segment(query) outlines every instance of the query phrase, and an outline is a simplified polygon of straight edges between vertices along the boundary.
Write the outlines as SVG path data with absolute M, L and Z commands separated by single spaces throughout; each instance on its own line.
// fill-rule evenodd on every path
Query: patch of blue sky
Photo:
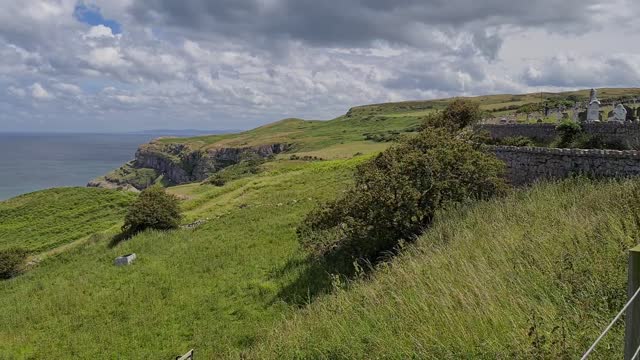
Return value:
M 92 26 L 103 25 L 111 28 L 113 34 L 118 34 L 122 33 L 122 28 L 121 24 L 114 20 L 110 19 L 105 19 L 101 13 L 101 9 L 95 6 L 86 5 L 82 3 L 78 3 L 74 10 L 74 17 L 79 21 L 87 24 Z

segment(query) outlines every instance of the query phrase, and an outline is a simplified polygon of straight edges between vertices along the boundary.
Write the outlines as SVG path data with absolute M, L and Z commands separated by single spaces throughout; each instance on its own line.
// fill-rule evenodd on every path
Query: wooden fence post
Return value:
M 629 307 L 627 310 L 625 320 L 625 353 L 624 360 L 631 360 L 634 354 L 640 345 L 640 299 L 636 299 Z M 639 245 L 629 251 L 628 276 L 628 298 L 630 299 L 636 292 L 640 286 L 640 245 Z
M 192 349 L 184 355 L 176 357 L 176 360 L 193 360 L 194 358 L 194 349 Z

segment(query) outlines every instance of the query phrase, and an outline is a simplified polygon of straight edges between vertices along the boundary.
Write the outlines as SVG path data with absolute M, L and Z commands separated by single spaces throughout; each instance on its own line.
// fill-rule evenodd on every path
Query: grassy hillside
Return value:
M 31 252 L 39 252 L 51 249 L 114 226 L 121 222 L 127 205 L 135 198 L 134 194 L 102 189 L 88 188 L 60 188 L 31 193 L 8 200 L 0 202 L 0 250 L 16 246 L 21 247 Z
M 314 152 L 314 155 L 329 158 L 343 157 L 358 152 L 366 153 L 379 151 L 386 145 L 366 140 L 381 136 L 413 131 L 429 113 L 444 109 L 453 99 L 429 100 L 367 105 L 351 108 L 346 115 L 327 121 L 307 121 L 299 119 L 287 119 L 241 133 L 205 136 L 190 138 L 165 138 L 157 141 L 161 144 L 175 143 L 180 144 L 188 144 L 195 149 L 203 149 L 219 147 L 240 147 L 279 143 L 293 144 L 293 148 L 290 153 L 303 153 Z M 495 116 L 504 116 L 515 113 L 515 110 L 499 110 L 547 100 L 566 99 L 570 97 L 579 100 L 589 99 L 589 90 L 558 93 L 536 93 L 516 95 L 507 94 L 472 97 L 471 99 L 480 103 L 482 110 L 495 112 Z M 634 96 L 640 96 L 640 89 L 636 88 L 626 89 L 618 88 L 616 89 L 599 89 L 599 98 L 603 100 Z
M 596 183 L 580 181 L 543 185 L 507 198 L 441 214 L 435 226 L 399 258 L 376 272 L 371 279 L 362 279 L 350 284 L 335 282 L 335 294 L 322 296 L 303 308 L 287 299 L 307 296 L 306 288 L 318 286 L 304 276 L 308 267 L 295 239 L 295 225 L 318 202 L 331 198 L 349 183 L 349 173 L 363 158 L 315 163 L 281 161 L 265 164 L 266 172 L 219 187 L 193 184 L 170 189 L 184 198 L 187 220 L 210 219 L 199 228 L 166 233 L 146 232 L 110 250 L 108 236 L 96 236 L 88 243 L 48 259 L 23 276 L 0 284 L 0 358 L 63 358 L 70 355 L 79 358 L 169 358 L 194 346 L 203 358 L 308 358 L 365 358 L 374 353 L 378 358 L 530 358 L 539 355 L 546 358 L 576 358 L 622 305 L 626 297 L 626 250 L 635 244 L 640 234 L 640 184 L 636 181 Z M 596 358 L 617 358 L 623 330 L 619 325 L 600 347 Z M 140 259 L 131 267 L 117 268 L 112 265 L 114 256 L 135 251 Z
M 352 286 L 338 286 L 337 293 L 317 301 L 301 312 L 293 314 L 259 343 L 252 358 L 359 359 L 370 357 L 397 359 L 411 358 L 434 359 L 579 358 L 626 302 L 626 251 L 638 243 L 640 232 L 640 183 L 636 181 L 593 183 L 586 181 L 568 181 L 558 184 L 545 184 L 504 199 L 441 214 L 434 227 L 400 258 L 375 273 L 372 279 L 355 282 Z M 618 324 L 600 346 L 593 359 L 621 359 L 623 324 Z
M 302 218 L 321 202 L 334 198 L 351 182 L 352 169 L 369 157 L 353 155 L 379 152 L 389 146 L 388 138 L 413 131 L 427 113 L 443 108 L 450 99 L 360 106 L 339 118 L 325 122 L 288 119 L 247 132 L 182 139 L 160 139 L 157 144 L 184 143 L 195 149 L 280 143 L 292 144 L 293 150 L 261 165 L 261 172 L 217 186 L 196 183 L 169 188 L 169 192 L 179 195 L 187 224 L 201 219 L 205 223 L 194 230 L 142 233 L 112 248 L 109 243 L 134 195 L 98 189 L 58 189 L 31 194 L 0 203 L 0 248 L 20 244 L 35 252 L 56 249 L 28 273 L 0 284 L 0 358 L 169 358 L 195 347 L 199 358 L 399 358 L 577 358 L 626 299 L 626 250 L 636 243 L 640 233 L 640 181 L 593 183 L 585 180 L 537 186 L 502 199 L 441 213 L 434 227 L 402 255 L 365 278 L 347 283 L 315 268 L 298 245 L 295 231 Z M 536 102 L 536 94 L 526 95 L 500 95 L 477 98 L 485 110 L 502 107 L 506 103 Z M 618 358 L 623 329 L 617 326 L 599 349 L 596 358 Z M 115 268 L 113 258 L 133 251 L 139 258 L 131 267 Z M 289 160 L 292 153 L 336 160 L 327 161 Z M 72 242 L 78 246 L 59 246 Z
M 159 144 L 174 143 L 187 143 L 194 149 L 203 149 L 219 147 L 246 147 L 267 144 L 284 143 L 292 145 L 291 153 L 315 151 L 323 151 L 318 154 L 325 158 L 343 157 L 346 153 L 349 157 L 356 152 L 371 152 L 380 150 L 380 144 L 373 141 L 366 141 L 367 135 L 383 135 L 392 132 L 402 133 L 414 131 L 416 125 L 421 122 L 421 118 L 414 116 L 391 117 L 363 114 L 357 116 L 349 117 L 345 116 L 329 121 L 308 121 L 297 119 L 287 119 L 238 134 L 231 134 L 207 136 L 191 138 L 166 138 L 158 140 Z M 335 151 L 336 146 L 340 151 Z
M 235 358 L 286 314 L 296 309 L 283 300 L 282 292 L 298 279 L 304 259 L 295 239 L 295 228 L 301 219 L 316 203 L 334 197 L 350 180 L 350 173 L 355 165 L 362 161 L 362 157 L 351 160 L 319 162 L 278 161 L 267 164 L 266 172 L 219 187 L 195 184 L 170 189 L 182 197 L 187 221 L 209 219 L 207 223 L 194 230 L 182 230 L 166 233 L 148 232 L 110 249 L 108 236 L 96 236 L 86 244 L 45 260 L 33 270 L 12 280 L 0 282 L 0 358 L 93 358 L 168 359 L 195 346 L 202 359 L 224 357 Z M 135 251 L 139 258 L 133 266 L 118 269 L 112 265 L 114 257 Z

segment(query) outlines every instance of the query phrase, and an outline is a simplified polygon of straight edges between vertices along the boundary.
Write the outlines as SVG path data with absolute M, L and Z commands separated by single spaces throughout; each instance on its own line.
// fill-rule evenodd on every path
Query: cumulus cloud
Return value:
M 525 2 L 502 0 L 474 1 L 466 0 L 402 0 L 398 1 L 376 0 L 369 1 L 349 0 L 318 1 L 314 0 L 239 0 L 231 2 L 224 0 L 197 0 L 180 3 L 170 0 L 143 0 L 133 2 L 127 9 L 128 14 L 144 24 L 164 24 L 180 31 L 191 30 L 194 34 L 213 33 L 235 38 L 271 40 L 275 39 L 298 40 L 317 46 L 369 47 L 378 40 L 420 48 L 437 46 L 444 47 L 464 39 L 465 45 L 477 48 L 481 53 L 494 57 L 499 47 L 500 39 L 497 35 L 487 36 L 486 29 L 499 29 L 506 26 L 542 26 L 554 31 L 584 31 L 594 23 L 596 5 L 603 3 L 599 0 L 544 0 Z
M 32 97 L 38 100 L 49 100 L 53 98 L 53 94 L 52 96 L 40 83 L 34 83 L 34 84 L 30 86 L 31 93 Z
M 105 37 L 108 38 L 112 38 L 116 36 L 113 33 L 111 28 L 101 24 L 96 26 L 92 26 L 88 32 L 83 36 L 86 38 L 101 38 Z
M 322 0 L 191 0 L 179 2 L 167 0 L 0 0 L 0 84 L 6 91 L 0 93 L 0 103 L 12 112 L 7 118 L 21 118 L 20 125 L 29 124 L 34 114 L 46 114 L 45 125 L 55 129 L 108 126 L 113 130 L 146 127 L 246 128 L 287 116 L 326 119 L 341 114 L 351 106 L 367 103 L 477 94 L 519 92 L 549 88 L 635 85 L 639 79 L 638 54 L 632 46 L 640 36 L 634 20 L 640 13 L 640 6 L 633 0 L 543 0 L 530 2 L 453 0 Z M 536 33 L 536 42 L 527 38 Z
M 623 86 L 634 87 L 640 83 L 640 54 L 620 54 L 590 57 L 577 55 L 563 55 L 555 56 L 537 65 L 529 65 L 522 75 L 528 86 L 573 87 L 591 87 L 596 83 L 600 86 Z
M 64 93 L 74 95 L 78 95 L 82 93 L 82 89 L 78 86 L 73 84 L 63 83 L 59 83 L 54 85 L 55 88 Z
M 7 90 L 8 93 L 15 96 L 22 97 L 26 96 L 26 92 L 24 89 L 12 86 L 9 86 Z

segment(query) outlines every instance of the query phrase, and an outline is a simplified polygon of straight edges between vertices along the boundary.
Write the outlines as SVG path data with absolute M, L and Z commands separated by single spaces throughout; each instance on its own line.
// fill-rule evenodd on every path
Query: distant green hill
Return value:
M 277 143 L 288 143 L 294 145 L 290 153 L 314 151 L 318 154 L 325 153 L 334 146 L 359 143 L 371 145 L 375 135 L 387 135 L 395 132 L 399 133 L 413 131 L 429 113 L 444 109 L 454 98 L 432 100 L 411 101 L 368 105 L 353 107 L 344 115 L 330 121 L 307 121 L 299 119 L 287 119 L 279 121 L 241 133 L 203 136 L 187 138 L 163 138 L 157 142 L 161 144 L 188 144 L 194 149 L 254 146 Z M 469 97 L 468 99 L 478 102 L 484 111 L 496 111 L 501 115 L 515 112 L 515 108 L 523 105 L 548 101 L 565 100 L 586 101 L 589 97 L 590 90 L 584 90 L 555 93 L 506 94 Z M 598 97 L 603 100 L 640 97 L 640 88 L 604 88 L 598 90 Z M 513 107 L 511 110 L 500 110 Z
M 344 115 L 329 121 L 286 119 L 240 133 L 211 135 L 183 138 L 168 137 L 157 139 L 140 147 L 134 161 L 106 175 L 93 180 L 89 185 L 110 188 L 135 188 L 140 190 L 154 183 L 170 185 L 201 181 L 223 168 L 237 163 L 244 153 L 251 152 L 265 156 L 275 152 L 280 158 L 297 157 L 318 157 L 324 159 L 348 158 L 356 154 L 366 154 L 380 152 L 401 136 L 414 132 L 429 114 L 444 109 L 453 99 L 443 99 L 367 105 L 352 108 Z M 572 105 L 588 99 L 589 89 L 562 93 L 538 93 L 515 95 L 492 95 L 469 98 L 479 102 L 487 120 L 496 122 L 503 117 L 516 118 L 518 122 L 557 121 L 557 117 L 522 112 L 520 108 L 544 102 L 555 106 L 562 103 Z M 640 96 L 640 89 L 599 89 L 599 97 L 603 100 L 635 99 Z

